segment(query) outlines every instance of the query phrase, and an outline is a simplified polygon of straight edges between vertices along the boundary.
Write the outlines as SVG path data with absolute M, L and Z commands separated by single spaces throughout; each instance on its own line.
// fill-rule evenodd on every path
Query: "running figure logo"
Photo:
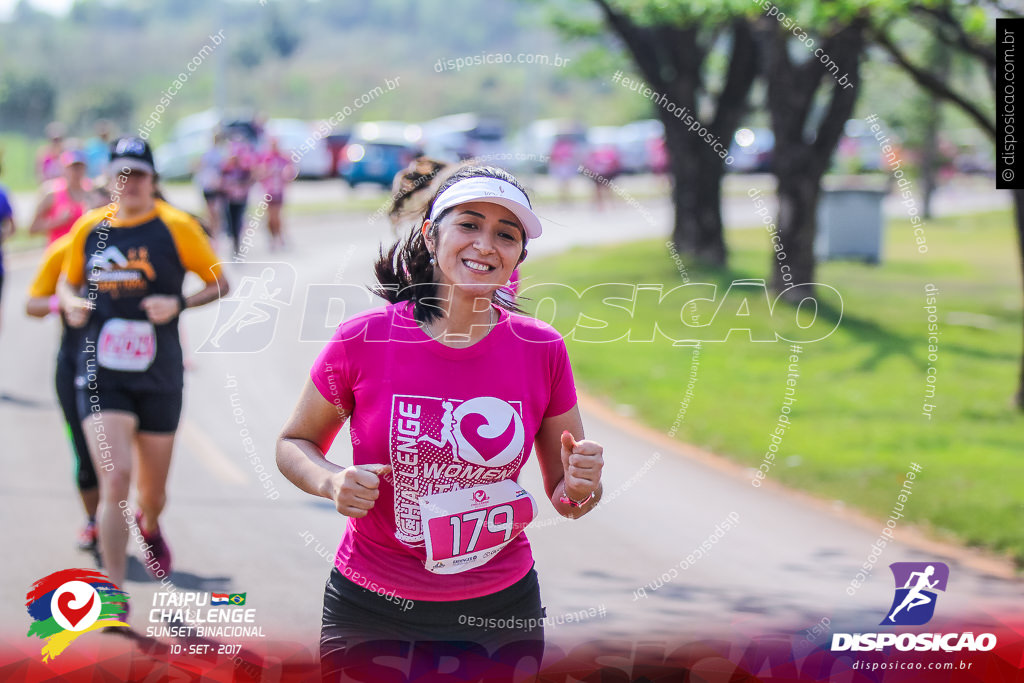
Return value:
M 196 351 L 205 353 L 234 352 L 250 353 L 261 351 L 269 346 L 274 336 L 281 307 L 290 305 L 295 287 L 296 275 L 291 265 L 284 263 L 247 263 L 233 265 L 246 274 L 241 277 L 236 291 L 219 301 L 216 321 L 209 335 Z
M 937 591 L 946 591 L 949 569 L 946 564 L 939 562 L 898 562 L 890 565 L 894 578 L 896 587 L 893 602 L 881 625 L 922 625 L 928 622 L 933 616 L 936 603 Z

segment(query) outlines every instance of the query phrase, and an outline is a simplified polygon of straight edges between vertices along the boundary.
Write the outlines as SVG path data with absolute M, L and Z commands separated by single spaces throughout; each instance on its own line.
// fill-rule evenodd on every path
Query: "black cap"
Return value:
M 142 171 L 155 176 L 155 165 L 151 149 L 147 142 L 141 138 L 133 136 L 127 136 L 118 139 L 111 145 L 110 150 L 109 175 L 112 177 L 129 169 Z

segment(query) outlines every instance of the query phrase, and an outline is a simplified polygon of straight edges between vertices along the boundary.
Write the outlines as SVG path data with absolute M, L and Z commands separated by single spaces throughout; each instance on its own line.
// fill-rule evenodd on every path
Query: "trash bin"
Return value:
M 883 201 L 888 192 L 880 189 L 828 189 L 823 191 L 817 211 L 817 230 L 814 247 L 816 260 L 821 261 L 839 259 L 857 259 L 876 264 L 880 262 L 883 230 Z

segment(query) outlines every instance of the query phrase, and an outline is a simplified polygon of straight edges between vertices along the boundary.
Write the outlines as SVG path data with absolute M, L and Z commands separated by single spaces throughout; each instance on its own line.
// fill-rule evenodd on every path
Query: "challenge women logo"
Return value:
M 508 402 L 495 397 L 477 397 L 464 401 L 446 398 L 408 395 L 394 395 L 392 401 L 390 453 L 394 484 L 396 537 L 405 544 L 416 545 L 423 543 L 423 529 L 418 500 L 421 496 L 429 496 L 496 482 L 513 476 L 524 460 L 525 432 L 520 401 Z
M 454 411 L 456 451 L 456 458 L 475 464 L 490 467 L 500 467 L 511 461 L 522 451 L 524 443 L 524 429 L 521 417 L 509 403 L 494 397 L 477 397 L 461 403 Z
M 103 628 L 129 625 L 118 618 L 127 608 L 128 595 L 98 571 L 82 569 L 69 569 L 53 573 L 35 582 L 26 597 L 27 610 L 33 621 L 26 636 L 36 636 L 46 641 L 41 651 L 43 662 L 51 660 L 63 652 L 76 638 L 85 633 Z

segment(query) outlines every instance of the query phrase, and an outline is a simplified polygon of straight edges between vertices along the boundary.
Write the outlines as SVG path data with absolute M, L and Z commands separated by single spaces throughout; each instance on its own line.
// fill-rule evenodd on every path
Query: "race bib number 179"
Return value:
M 491 559 L 528 525 L 538 514 L 537 502 L 527 491 L 510 479 L 498 482 L 419 498 L 427 556 L 424 567 L 437 574 L 453 574 L 483 565 Z

